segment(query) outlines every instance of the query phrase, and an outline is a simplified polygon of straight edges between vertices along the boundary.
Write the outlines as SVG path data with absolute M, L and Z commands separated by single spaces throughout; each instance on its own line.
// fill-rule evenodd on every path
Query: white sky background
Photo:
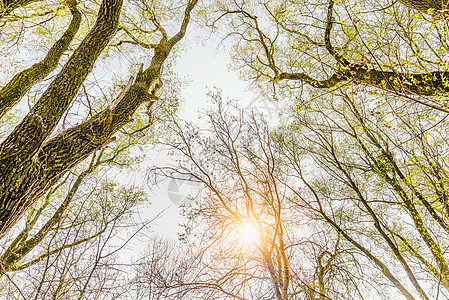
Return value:
M 180 117 L 185 121 L 197 121 L 198 113 L 210 105 L 208 92 L 216 89 L 222 92 L 222 96 L 226 99 L 233 99 L 238 100 L 242 108 L 252 108 L 266 114 L 267 119 L 275 118 L 275 104 L 259 98 L 249 90 L 249 83 L 240 79 L 237 71 L 229 69 L 228 65 L 230 60 L 229 53 L 223 46 L 218 47 L 220 41 L 216 39 L 209 40 L 205 43 L 195 42 L 195 32 L 190 32 L 183 44 L 184 49 L 177 61 L 176 72 L 179 77 L 187 79 L 189 83 L 181 92 L 181 102 L 179 110 Z M 157 187 L 153 187 L 150 193 L 148 212 L 153 215 L 163 210 L 167 209 L 157 221 L 153 228 L 155 233 L 175 238 L 182 228 L 177 225 L 183 221 L 179 213 L 178 205 L 172 202 L 174 198 L 173 192 L 169 180 Z M 167 164 L 167 157 L 162 153 L 155 153 L 156 157 L 151 163 L 162 165 Z M 185 184 L 180 186 L 179 197 L 186 196 L 191 191 L 192 187 Z
M 276 122 L 278 108 L 276 103 L 255 94 L 249 88 L 250 83 L 239 78 L 238 71 L 229 68 L 230 56 L 229 49 L 220 44 L 221 40 L 213 37 L 206 41 L 199 41 L 198 36 L 204 35 L 204 31 L 193 25 L 182 42 L 182 52 L 176 60 L 175 70 L 179 78 L 186 79 L 190 83 L 182 88 L 180 97 L 182 101 L 179 108 L 179 115 L 182 120 L 196 122 L 200 111 L 211 105 L 210 98 L 207 94 L 215 89 L 221 92 L 224 99 L 238 100 L 239 105 L 245 109 L 253 109 L 263 114 L 270 125 Z M 177 204 L 173 203 L 175 197 L 186 197 L 191 191 L 195 192 L 195 188 L 181 182 L 180 192 L 176 195 L 172 187 L 173 181 L 168 180 L 155 187 L 151 187 L 149 203 L 147 208 L 148 216 L 154 216 L 165 209 L 163 213 L 152 228 L 155 234 L 160 234 L 172 238 L 178 238 L 177 233 L 183 230 L 179 225 L 183 221 Z M 147 165 L 167 165 L 169 161 L 164 153 L 156 153 L 148 155 L 155 158 Z

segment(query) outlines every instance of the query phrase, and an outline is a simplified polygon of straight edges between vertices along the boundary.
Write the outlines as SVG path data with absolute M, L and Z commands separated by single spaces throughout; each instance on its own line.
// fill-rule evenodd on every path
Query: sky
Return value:
M 207 93 L 214 89 L 222 90 L 224 96 L 235 99 L 239 99 L 246 98 L 251 99 L 255 96 L 249 91 L 246 83 L 238 78 L 238 72 L 228 69 L 229 53 L 223 49 L 217 50 L 218 41 L 209 40 L 207 43 L 192 42 L 184 42 L 185 48 L 180 56 L 177 60 L 176 71 L 178 76 L 185 79 L 189 82 L 187 86 L 182 89 L 181 96 L 182 101 L 179 108 L 180 116 L 183 120 L 195 122 L 201 109 L 203 109 L 207 106 L 208 98 Z M 179 226 L 183 219 L 180 215 L 179 204 L 187 199 L 192 192 L 195 193 L 197 187 L 181 181 L 168 180 L 162 183 L 157 187 L 151 187 L 148 211 L 156 214 L 164 210 L 164 212 L 156 222 L 153 228 L 155 234 L 161 234 L 168 237 L 177 238 L 177 232 L 183 229 Z M 152 163 L 162 165 L 169 163 L 167 156 L 163 153 L 155 153 Z
M 216 89 L 221 92 L 224 98 L 237 100 L 243 109 L 252 109 L 264 114 L 267 121 L 274 121 L 276 117 L 276 103 L 257 95 L 249 89 L 249 83 L 239 78 L 238 72 L 229 68 L 228 64 L 230 60 L 229 52 L 222 46 L 218 50 L 219 40 L 211 39 L 204 43 L 189 42 L 196 39 L 193 32 L 191 40 L 187 34 L 184 51 L 177 60 L 176 71 L 179 77 L 187 79 L 189 83 L 181 92 L 180 116 L 183 120 L 195 122 L 200 111 L 208 106 L 208 92 Z M 153 227 L 154 233 L 173 238 L 177 238 L 177 233 L 182 229 L 179 225 L 183 220 L 179 213 L 179 203 L 185 201 L 191 193 L 196 194 L 197 186 L 180 181 L 169 180 L 156 187 L 151 187 L 148 211 L 155 214 L 165 210 Z M 152 163 L 162 165 L 168 163 L 167 156 L 162 153 L 155 153 Z

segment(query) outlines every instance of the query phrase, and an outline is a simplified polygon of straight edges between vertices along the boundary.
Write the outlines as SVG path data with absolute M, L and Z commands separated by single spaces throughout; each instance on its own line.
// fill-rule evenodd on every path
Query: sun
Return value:
M 249 220 L 242 220 L 237 229 L 238 229 L 238 233 L 241 239 L 244 243 L 249 243 L 247 242 L 253 243 L 259 240 L 260 238 L 260 232 L 259 230 L 254 223 Z

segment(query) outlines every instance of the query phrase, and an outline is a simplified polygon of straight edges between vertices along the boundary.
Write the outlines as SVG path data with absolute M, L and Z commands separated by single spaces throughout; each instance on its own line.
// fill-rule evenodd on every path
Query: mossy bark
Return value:
M 358 83 L 362 83 L 388 90 L 394 93 L 425 96 L 449 96 L 449 72 L 439 71 L 417 74 L 402 73 L 393 71 L 384 71 L 373 69 L 369 69 L 365 66 L 357 65 L 350 65 L 344 70 L 333 75 L 325 80 L 317 80 L 312 78 L 306 74 L 300 73 L 280 73 L 279 80 L 300 80 L 316 88 L 332 88 L 340 83 L 352 80 Z
M 113 140 L 112 136 L 125 124 L 131 121 L 133 115 L 142 102 L 149 102 L 150 107 L 154 100 L 154 94 L 160 86 L 159 81 L 162 66 L 173 48 L 185 35 L 191 12 L 198 0 L 193 0 L 188 3 L 180 29 L 170 40 L 163 30 L 163 37 L 156 46 L 149 67 L 139 72 L 134 83 L 120 100 L 81 124 L 69 129 L 50 139 L 48 138 L 83 81 L 92 68 L 96 58 L 106 46 L 117 27 L 120 10 L 122 4 L 121 0 L 104 0 L 101 6 L 96 24 L 77 49 L 67 63 L 29 113 L 0 146 L 0 237 L 10 230 L 24 212 L 50 189 L 66 172 L 93 152 Z M 148 92 L 153 86 L 153 92 Z
M 43 60 L 27 69 L 15 75 L 4 87 L 0 89 L 0 118 L 21 99 L 26 92 L 35 84 L 43 79 L 55 69 L 62 55 L 68 48 L 79 28 L 81 20 L 81 13 L 76 7 L 76 1 L 69 1 L 69 7 L 72 14 L 72 19 L 70 25 L 61 37 L 51 48 Z
M 16 9 L 16 8 L 23 7 L 34 2 L 37 2 L 41 0 L 0 0 L 0 19 L 6 16 Z
M 0 145 L 0 234 L 8 231 L 11 227 L 29 206 L 38 199 L 32 197 L 41 197 L 43 192 L 51 187 L 51 183 L 42 181 L 48 178 L 49 169 L 58 167 L 47 165 L 42 157 L 42 151 L 49 148 L 44 146 L 44 143 L 73 99 L 82 83 L 91 70 L 96 60 L 116 31 L 122 4 L 122 0 L 104 0 L 101 5 L 95 25 L 35 105 L 8 137 Z M 44 155 L 54 158 L 53 154 L 49 154 L 46 150 Z M 67 171 L 73 164 L 64 167 Z M 53 162 L 58 165 L 63 162 Z
M 39 209 L 31 210 L 29 214 L 24 228 L 16 237 L 6 250 L 0 257 L 0 277 L 10 271 L 16 271 L 22 269 L 38 262 L 58 251 L 64 249 L 66 245 L 62 247 L 51 250 L 26 263 L 21 265 L 20 263 L 25 257 L 29 253 L 38 245 L 40 244 L 50 231 L 57 230 L 58 223 L 60 223 L 63 218 L 63 214 L 64 212 L 72 201 L 82 182 L 85 177 L 90 174 L 100 165 L 101 161 L 99 160 L 94 164 L 94 157 L 88 168 L 79 175 L 67 194 L 64 200 L 59 206 L 58 208 L 39 230 L 37 233 L 30 237 L 29 236 L 30 232 L 41 217 L 44 209 L 48 206 L 52 192 L 49 192 L 44 203 Z
M 419 11 L 426 14 L 432 15 L 435 19 L 442 20 L 448 20 L 449 14 L 448 8 L 449 2 L 448 0 L 399 0 L 397 1 L 411 8 Z

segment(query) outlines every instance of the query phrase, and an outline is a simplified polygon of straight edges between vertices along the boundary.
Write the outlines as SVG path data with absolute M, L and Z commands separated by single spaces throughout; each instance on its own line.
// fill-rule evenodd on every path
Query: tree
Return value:
M 258 274 L 271 280 L 273 296 L 277 299 L 287 299 L 290 274 L 284 242 L 284 230 L 281 220 L 281 210 L 282 194 L 276 196 L 272 174 L 266 173 L 265 168 L 270 166 L 270 162 L 274 159 L 269 152 L 262 152 L 268 144 L 265 127 L 260 130 L 256 127 L 249 128 L 250 124 L 227 113 L 229 104 L 221 103 L 219 95 L 215 95 L 217 103 L 217 113 L 210 113 L 207 117 L 211 127 L 212 137 L 201 137 L 198 129 L 175 127 L 173 130 L 180 138 L 169 146 L 181 153 L 190 161 L 185 165 L 180 165 L 176 172 L 200 182 L 206 186 L 208 190 L 206 200 L 196 209 L 192 210 L 191 215 L 199 214 L 199 218 L 204 220 L 206 228 L 203 239 L 209 240 L 204 248 L 211 248 L 212 259 L 208 272 L 225 275 L 225 270 L 231 267 L 230 273 L 219 280 L 220 284 L 215 287 L 210 280 L 203 284 L 205 289 L 210 284 L 212 290 L 221 289 L 223 293 L 239 299 L 248 297 L 252 279 L 252 275 L 244 276 L 240 275 L 252 269 L 251 273 Z M 247 236 L 243 238 L 253 239 L 258 252 L 258 258 L 251 257 L 253 251 L 249 249 L 250 257 L 244 254 L 245 245 L 239 242 L 238 231 L 245 230 L 254 231 L 255 236 Z M 213 157 L 214 164 L 207 162 Z M 252 150 L 257 145 L 259 149 Z M 223 261 L 229 262 L 223 266 Z M 195 166 L 190 170 L 189 165 Z M 252 163 L 251 167 L 245 164 Z
M 233 297 L 238 299 L 270 297 L 282 300 L 281 286 L 274 279 L 290 274 L 286 296 L 301 299 L 392 299 L 400 294 L 407 299 L 429 299 L 447 296 L 447 256 L 444 250 L 447 246 L 447 161 L 444 157 L 447 146 L 447 115 L 419 107 L 391 108 L 387 102 L 374 108 L 360 97 L 343 91 L 317 99 L 305 108 L 294 102 L 292 112 L 283 114 L 284 125 L 270 134 L 267 125 L 254 114 L 247 114 L 215 96 L 216 110 L 205 114 L 210 128 L 199 128 L 189 124 L 173 128 L 178 138 L 166 145 L 181 155 L 176 166 L 156 170 L 166 176 L 202 182 L 204 188 L 202 198 L 186 209 L 190 225 L 184 238 L 198 247 L 189 248 L 189 253 L 199 253 L 200 261 L 186 263 L 189 273 L 179 263 L 175 269 L 151 268 L 151 280 L 160 279 L 154 287 L 184 298 L 208 298 Z M 244 230 L 236 225 L 241 220 L 251 219 L 264 237 L 254 242 L 252 248 L 242 248 L 232 232 Z M 173 281 L 161 274 L 161 270 L 173 274 L 190 274 Z M 262 246 L 272 244 L 276 250 L 269 253 L 269 261 Z M 278 266 L 287 266 L 288 270 L 281 271 Z M 166 256 L 163 266 L 171 260 Z M 189 257 L 183 253 L 174 257 Z M 284 263 L 281 248 L 286 254 Z
M 134 220 L 137 208 L 147 201 L 147 195 L 139 188 L 118 183 L 118 179 L 114 180 L 108 173 L 120 171 L 135 165 L 131 147 L 134 143 L 128 140 L 123 144 L 123 135 L 120 141 L 107 149 L 103 149 L 94 154 L 88 164 L 81 164 L 69 174 L 30 210 L 25 220 L 20 221 L 9 233 L 2 238 L 2 251 L 0 251 L 0 273 L 1 297 L 5 299 L 15 299 L 20 296 L 24 298 L 68 298 L 89 299 L 108 296 L 117 297 L 128 292 L 123 284 L 123 280 L 127 278 L 127 261 L 123 259 L 123 255 L 135 238 L 148 229 L 151 220 Z
M 444 154 L 447 144 L 447 127 L 445 114 L 425 118 L 421 109 L 414 112 L 407 108 L 407 114 L 382 104 L 371 110 L 366 103 L 342 92 L 340 96 L 318 100 L 307 110 L 293 112 L 292 123 L 279 131 L 277 139 L 286 160 L 286 172 L 300 179 L 303 185 L 299 191 L 295 185 L 290 188 L 297 193 L 299 207 L 308 210 L 323 222 L 331 226 L 347 243 L 352 245 L 357 254 L 355 260 L 362 261 L 361 256 L 370 261 L 406 299 L 430 299 L 447 294 L 447 256 L 445 252 L 448 221 L 446 206 L 447 168 Z
M 371 87 L 406 100 L 415 102 L 449 113 L 441 98 L 448 96 L 446 29 L 445 24 L 428 17 L 427 13 L 438 19 L 447 18 L 446 1 L 397 1 L 403 4 L 392 4 L 379 1 L 359 3 L 355 1 L 329 1 L 327 5 L 320 2 L 309 1 L 302 3 L 287 1 L 260 2 L 255 6 L 244 1 L 224 4 L 217 8 L 219 14 L 211 24 L 214 28 L 225 22 L 235 39 L 234 64 L 242 73 L 245 78 L 259 82 L 263 81 L 271 83 L 273 92 L 290 95 L 290 91 L 306 84 L 314 89 L 326 89 L 334 90 L 352 84 Z M 404 9 L 404 5 L 414 10 Z
M 175 137 L 165 144 L 180 155 L 175 166 L 153 170 L 157 176 L 194 181 L 203 185 L 202 199 L 183 209 L 187 217 L 184 249 L 154 238 L 145 257 L 135 266 L 136 274 L 128 287 L 117 287 L 117 277 L 124 273 L 115 266 L 116 249 L 107 250 L 121 220 L 141 195 L 132 190 L 116 189 L 109 184 L 96 186 L 91 192 L 106 203 L 91 210 L 73 202 L 84 179 L 98 167 L 115 136 L 132 137 L 153 126 L 136 113 L 145 102 L 150 119 L 161 90 L 163 71 L 175 46 L 184 38 L 196 0 L 190 0 L 179 8 L 168 7 L 166 11 L 158 1 L 135 1 L 122 8 L 121 0 L 103 0 L 100 6 L 71 2 L 46 8 L 47 1 L 3 1 L 0 13 L 5 26 L 22 34 L 1 37 L 20 48 L 26 31 L 14 25 L 24 22 L 49 23 L 65 20 L 67 28 L 58 40 L 42 32 L 51 42 L 41 61 L 18 72 L 0 90 L 0 116 L 7 132 L 0 145 L 0 237 L 8 239 L 0 258 L 6 298 L 86 297 L 150 297 L 172 299 L 266 299 L 362 299 L 372 297 L 387 299 L 401 295 L 407 299 L 449 297 L 449 269 L 446 255 L 449 211 L 447 185 L 447 107 L 443 99 L 449 95 L 447 45 L 447 1 L 400 1 L 394 4 L 380 0 L 358 3 L 354 1 L 222 1 L 210 3 L 218 9 L 210 21 L 211 27 L 227 24 L 226 36 L 235 36 L 233 62 L 245 78 L 292 106 L 283 113 L 283 126 L 272 133 L 262 118 L 221 100 L 218 94 L 212 95 L 216 109 L 207 113 L 208 129 L 175 121 L 170 129 Z M 117 97 L 117 86 L 93 99 L 87 86 L 88 77 L 114 49 L 125 49 L 128 56 L 142 65 L 127 82 L 120 78 L 121 92 Z M 31 109 L 10 131 L 11 108 L 21 105 L 26 95 Z M 90 155 L 92 160 L 77 177 L 67 173 Z M 79 125 L 67 112 L 74 109 L 77 97 L 81 98 Z M 172 32 L 163 19 L 173 17 L 182 24 Z M 144 68 L 139 53 L 151 55 L 150 65 Z M 64 178 L 73 178 L 73 186 L 63 185 Z M 23 7 L 34 7 L 38 13 L 28 13 Z M 31 284 L 15 285 L 32 277 Z M 28 218 L 19 221 L 28 210 Z M 53 197 L 63 192 L 64 198 Z
M 149 64 L 145 69 L 142 64 L 135 79 L 131 78 L 122 93 L 108 105 L 103 105 L 103 109 L 80 124 L 59 132 L 55 132 L 56 127 L 69 107 L 86 77 L 92 70 L 97 59 L 108 45 L 119 27 L 119 19 L 122 8 L 122 0 L 103 0 L 99 8 L 95 23 L 73 52 L 70 57 L 27 114 L 0 144 L 0 232 L 1 236 L 8 232 L 24 212 L 29 208 L 63 177 L 66 172 L 93 152 L 103 147 L 114 140 L 113 135 L 125 124 L 130 122 L 134 113 L 142 103 L 148 103 L 148 111 L 157 98 L 156 94 L 161 86 L 161 69 L 173 48 L 184 36 L 190 19 L 190 13 L 198 1 L 190 1 L 186 4 L 184 14 L 181 18 L 180 28 L 171 38 L 161 25 L 149 4 L 145 7 L 149 21 L 154 27 L 150 38 L 159 40 L 155 43 L 146 45 L 154 52 Z M 53 70 L 56 63 L 67 48 L 76 33 L 79 26 L 80 15 L 75 2 L 70 1 L 69 5 L 73 18 L 65 34 L 54 45 L 42 61 L 17 75 L 1 90 L 2 114 L 17 102 L 35 82 L 40 80 Z M 8 14 L 17 7 L 31 3 L 29 1 L 14 1 L 2 3 L 2 15 Z M 123 28 L 124 32 L 133 33 Z
M 237 299 L 334 299 L 353 299 L 355 287 L 362 281 L 348 271 L 352 263 L 343 263 L 346 249 L 341 247 L 340 238 L 329 230 L 320 228 L 300 209 L 295 208 L 295 194 L 288 189 L 287 174 L 281 165 L 280 156 L 270 136 L 268 125 L 256 112 L 245 112 L 232 102 L 222 100 L 220 94 L 212 94 L 213 108 L 203 116 L 207 121 L 207 128 L 199 128 L 191 124 L 181 125 L 176 122 L 172 131 L 176 136 L 165 145 L 176 154 L 178 164 L 171 167 L 153 169 L 156 175 L 199 182 L 204 186 L 201 198 L 185 209 L 187 217 L 186 234 L 181 237 L 187 243 L 189 255 L 184 253 L 164 255 L 160 262 L 151 255 L 147 263 L 142 266 L 143 273 L 138 282 L 146 282 L 154 290 L 175 297 L 191 299 L 222 299 L 231 297 Z M 151 248 L 150 254 L 159 253 L 157 249 Z M 185 257 L 187 261 L 178 262 L 179 257 Z M 173 263 L 177 266 L 170 269 L 169 264 Z M 299 234 L 310 231 L 310 235 Z
M 235 38 L 234 64 L 240 68 L 244 77 L 253 81 L 263 88 L 271 85 L 271 92 L 279 99 L 293 98 L 293 123 L 287 124 L 278 138 L 279 144 L 284 144 L 280 151 L 286 159 L 284 170 L 302 182 L 300 190 L 295 184 L 287 186 L 297 194 L 299 207 L 309 209 L 312 216 L 333 228 L 344 241 L 344 247 L 357 254 L 353 263 L 372 263 L 406 299 L 428 299 L 445 293 L 446 270 L 445 241 L 447 217 L 444 210 L 446 187 L 444 153 L 445 137 L 433 132 L 435 128 L 446 132 L 445 118 L 448 112 L 443 99 L 447 96 L 446 31 L 445 25 L 413 10 L 406 10 L 399 4 L 389 6 L 379 1 L 360 5 L 350 1 L 321 3 L 310 2 L 278 1 L 259 3 L 259 7 L 241 1 L 219 7 L 221 14 L 211 23 L 214 27 L 226 21 Z M 430 10 L 432 1 L 400 1 L 412 8 L 435 15 L 435 10 L 444 9 L 444 5 Z M 424 107 L 417 109 L 408 104 L 411 100 L 437 110 L 433 112 Z M 376 272 L 368 267 L 367 275 L 375 277 Z M 409 144 L 418 140 L 418 147 Z

